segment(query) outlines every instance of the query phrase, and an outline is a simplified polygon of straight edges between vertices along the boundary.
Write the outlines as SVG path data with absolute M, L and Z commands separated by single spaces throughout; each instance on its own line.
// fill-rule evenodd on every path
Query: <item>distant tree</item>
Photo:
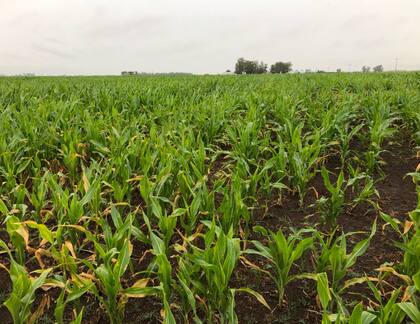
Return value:
M 245 63 L 245 59 L 243 58 L 239 58 L 236 63 L 235 66 L 235 74 L 242 74 L 244 73 Z
M 267 66 L 265 63 L 256 61 L 246 60 L 243 58 L 239 58 L 236 64 L 235 65 L 235 73 L 238 74 L 259 74 L 266 73 L 267 71 Z
M 291 71 L 292 63 L 290 62 L 282 62 L 280 61 L 273 64 L 270 69 L 270 73 L 287 73 Z
M 370 68 L 371 70 L 370 66 L 363 66 L 362 68 L 362 72 L 366 73 L 370 72 Z
M 227 68 L 226 73 L 231 73 L 231 71 L 232 70 L 228 69 Z
M 239 58 L 235 66 L 235 74 L 247 74 L 252 73 L 252 62 L 244 59 L 245 58 Z
M 376 72 L 383 72 L 384 70 L 383 66 L 382 65 L 378 65 L 374 67 L 373 66 L 373 71 Z
M 340 68 L 336 70 L 337 73 L 341 73 L 342 72 L 342 68 L 341 70 Z
M 267 73 L 267 64 L 266 64 L 262 62 L 261 62 L 257 64 L 256 70 L 256 74 L 262 74 Z

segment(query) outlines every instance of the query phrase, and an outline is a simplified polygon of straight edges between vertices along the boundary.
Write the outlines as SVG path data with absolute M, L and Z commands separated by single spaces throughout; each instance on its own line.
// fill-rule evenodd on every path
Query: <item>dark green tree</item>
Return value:
M 246 60 L 243 58 L 239 58 L 235 66 L 235 73 L 238 74 L 262 74 L 267 72 L 267 64 L 260 62 L 256 61 Z
M 366 73 L 370 72 L 371 69 L 370 66 L 363 66 L 362 68 L 362 72 Z
M 378 65 L 374 67 L 373 66 L 373 71 L 376 72 L 383 72 L 384 70 L 383 66 L 382 65 Z
M 282 62 L 280 61 L 273 64 L 270 69 L 270 73 L 287 73 L 291 71 L 292 63 L 290 62 Z

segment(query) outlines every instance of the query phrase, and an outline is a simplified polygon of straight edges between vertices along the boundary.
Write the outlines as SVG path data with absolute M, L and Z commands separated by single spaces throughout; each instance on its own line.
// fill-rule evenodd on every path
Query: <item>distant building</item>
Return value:
M 136 71 L 123 71 L 122 70 L 121 75 L 125 76 L 130 75 L 136 75 L 140 74 Z

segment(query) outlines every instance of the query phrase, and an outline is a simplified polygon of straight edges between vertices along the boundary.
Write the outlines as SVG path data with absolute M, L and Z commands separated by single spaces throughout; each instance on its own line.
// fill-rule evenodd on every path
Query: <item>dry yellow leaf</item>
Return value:
M 69 241 L 65 241 L 64 245 L 69 251 L 72 256 L 72 257 L 76 259 L 76 257 L 77 259 L 76 254 L 74 250 L 73 244 Z
M 410 221 L 405 221 L 404 228 L 404 230 L 403 234 L 409 233 L 408 232 L 414 224 L 414 222 Z

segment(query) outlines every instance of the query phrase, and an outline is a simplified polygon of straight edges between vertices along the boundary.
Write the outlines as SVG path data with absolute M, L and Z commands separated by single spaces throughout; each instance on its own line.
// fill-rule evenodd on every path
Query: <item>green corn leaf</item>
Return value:
M 366 311 L 363 311 L 362 314 L 362 319 L 361 323 L 364 324 L 369 324 L 373 322 L 377 317 L 376 315 Z
M 32 228 L 34 228 L 38 230 L 41 237 L 52 245 L 54 244 L 55 239 L 55 232 L 53 232 L 47 228 L 48 227 L 43 224 L 39 224 L 33 221 L 26 221 L 25 224 Z
M 0 199 L 0 213 L 5 216 L 9 214 L 9 211 L 6 205 L 3 201 L 4 200 Z
M 263 296 L 254 290 L 249 288 L 235 288 L 234 290 L 237 292 L 244 292 L 249 294 L 255 297 L 260 303 L 266 307 L 266 308 L 271 309 L 267 303 Z
M 357 243 L 350 254 L 346 264 L 346 268 L 349 268 L 355 264 L 358 257 L 364 254 L 369 246 L 371 238 L 373 237 L 376 232 L 376 220 L 375 220 L 372 226 L 372 228 L 371 233 L 369 237 Z
M 75 320 L 70 322 L 70 324 L 80 324 L 82 323 L 83 315 L 84 308 L 83 306 L 81 310 L 78 314 Z
M 412 277 L 415 286 L 418 292 L 420 292 L 420 269 L 413 277 L 413 279 Z
M 318 295 L 320 299 L 321 305 L 325 311 L 328 307 L 329 303 L 331 300 L 331 294 L 329 286 L 327 274 L 325 272 L 323 273 L 319 273 L 317 276 L 317 289 Z
M 348 321 L 348 324 L 369 324 L 372 322 L 376 319 L 376 315 L 373 314 L 366 311 L 363 311 L 363 305 L 364 304 L 361 303 L 357 304 L 352 313 Z
M 130 287 L 122 290 L 121 293 L 122 294 L 132 298 L 142 298 L 146 296 L 151 296 L 160 294 L 162 290 L 161 287 L 157 286 L 159 287 Z
M 396 304 L 404 311 L 404 313 L 415 323 L 420 323 L 420 312 L 419 310 L 413 303 L 409 302 L 404 302 Z
M 122 248 L 122 249 L 119 254 L 118 257 L 117 261 L 114 267 L 114 274 L 118 280 L 120 279 L 125 272 L 128 265 L 129 264 L 132 251 L 133 248 L 131 242 L 127 239 L 126 239 Z

